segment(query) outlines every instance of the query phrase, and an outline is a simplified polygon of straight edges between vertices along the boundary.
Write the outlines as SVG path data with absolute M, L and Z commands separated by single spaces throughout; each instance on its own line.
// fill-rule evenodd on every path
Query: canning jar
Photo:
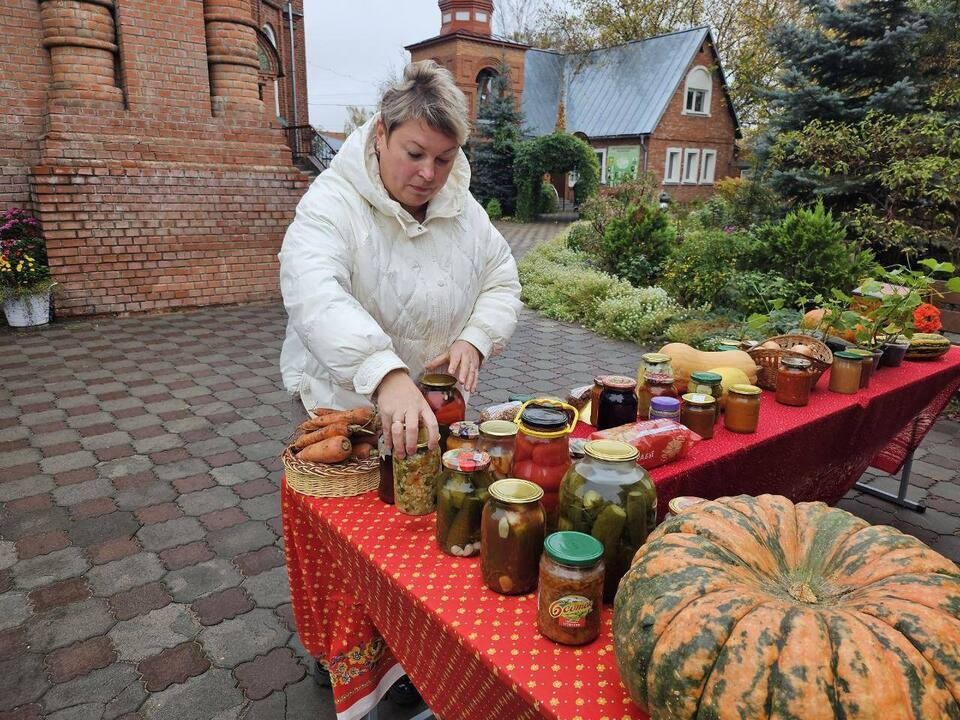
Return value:
M 630 377 L 610 375 L 603 378 L 603 388 L 600 395 L 597 424 L 595 426 L 598 430 L 602 430 L 636 422 L 637 412 L 636 382 Z
M 543 490 L 531 481 L 510 478 L 496 481 L 488 487 L 489 497 L 483 509 L 481 524 L 481 570 L 483 579 L 488 588 L 500 594 L 515 595 L 531 592 L 537 584 L 539 562 L 544 543 L 546 516 L 541 501 Z
M 647 375 L 656 375 L 673 378 L 672 358 L 668 355 L 661 353 L 646 353 L 641 356 L 641 363 L 638 371 L 637 384 L 638 388 L 642 386 Z
M 488 496 L 488 488 L 491 482 L 489 471 L 490 459 L 488 453 L 467 449 L 453 449 L 442 455 L 443 472 L 440 478 L 437 493 L 437 511 L 436 538 L 439 548 L 447 554 L 465 557 L 478 554 L 480 550 L 480 525 L 483 506 Z
M 811 372 L 812 363 L 808 358 L 784 357 L 780 362 L 777 374 L 775 398 L 779 403 L 792 406 L 804 406 L 808 404 L 814 378 Z
M 724 418 L 725 427 L 729 430 L 739 433 L 752 433 L 757 430 L 761 403 L 761 391 L 759 387 L 747 384 L 739 384 L 729 387 Z
M 670 419 L 679 421 L 680 415 L 680 399 L 673 397 L 662 396 L 651 398 L 650 403 L 649 420 L 661 419 Z
M 715 421 L 719 421 L 721 413 L 721 400 L 723 396 L 723 386 L 722 388 L 723 377 L 717 373 L 706 371 L 696 371 L 691 373 L 688 388 L 688 393 L 699 394 L 704 394 L 712 396 L 716 401 L 713 406 L 715 414 Z
M 447 450 L 462 449 L 479 449 L 479 429 L 477 423 L 470 421 L 461 421 L 450 424 L 449 433 L 447 439 Z
M 869 387 L 874 368 L 874 353 L 870 350 L 859 348 L 852 348 L 847 351 L 861 357 L 861 373 L 860 377 L 859 388 L 865 388 Z
M 672 375 L 649 374 L 645 377 L 643 386 L 638 388 L 638 419 L 643 420 L 649 419 L 650 403 L 654 397 L 678 397 Z
M 597 427 L 599 407 L 599 399 L 603 389 L 603 384 L 604 376 L 597 375 L 594 379 L 593 386 L 591 390 L 589 403 L 590 405 L 590 425 Z
M 491 461 L 491 474 L 494 480 L 504 479 L 511 476 L 511 468 L 514 458 L 518 428 L 514 422 L 506 420 L 488 420 L 479 425 L 479 449 L 489 454 Z
M 539 568 L 539 581 L 537 622 L 540 633 L 549 639 L 566 645 L 581 645 L 591 642 L 599 635 L 604 576 L 603 545 L 590 535 L 570 531 L 553 533 L 546 538 Z
M 424 515 L 434 511 L 436 507 L 437 482 L 441 471 L 441 455 L 439 447 L 431 450 L 427 442 L 422 440 L 424 433 L 421 432 L 421 440 L 418 444 L 416 452 L 401 459 L 393 455 L 394 499 L 397 510 L 405 514 L 414 515 Z
M 378 496 L 381 501 L 387 504 L 394 504 L 394 489 L 393 466 L 392 455 L 386 453 L 384 436 L 382 434 L 378 441 L 379 475 Z
M 712 439 L 714 431 L 716 399 L 710 395 L 699 393 L 688 393 L 682 396 L 681 416 L 680 422 L 698 435 L 704 440 Z
M 591 440 L 584 445 L 585 456 L 568 470 L 561 485 L 558 530 L 583 532 L 597 538 L 604 547 L 604 563 L 606 570 L 604 589 L 604 601 L 612 602 L 620 579 L 627 571 L 636 552 L 656 525 L 657 502 L 655 489 L 647 471 L 636 463 L 639 451 L 629 443 L 613 440 Z
M 466 409 L 464 398 L 456 386 L 457 380 L 454 376 L 444 373 L 428 373 L 421 377 L 418 385 L 428 404 L 434 413 L 439 427 L 441 448 L 446 450 L 446 442 L 451 424 L 464 420 Z
M 693 496 L 679 496 L 672 499 L 668 502 L 668 511 L 665 516 L 664 520 L 674 517 L 686 509 L 706 501 L 704 498 Z
M 830 374 L 829 389 L 834 392 L 845 394 L 855 394 L 859 389 L 863 361 L 860 356 L 848 351 L 835 352 Z
M 526 404 L 518 415 L 516 421 L 519 428 L 510 476 L 532 481 L 544 490 L 543 504 L 547 514 L 547 530 L 552 531 L 556 526 L 558 495 L 561 482 L 570 464 L 568 436 L 574 427 L 576 409 L 566 404 L 537 399 Z

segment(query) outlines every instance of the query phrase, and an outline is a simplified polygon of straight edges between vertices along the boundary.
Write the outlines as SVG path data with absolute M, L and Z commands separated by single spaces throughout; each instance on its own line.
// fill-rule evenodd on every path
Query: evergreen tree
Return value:
M 485 206 L 492 199 L 498 200 L 505 215 L 512 215 L 515 209 L 517 192 L 513 178 L 513 169 L 516 146 L 522 139 L 522 114 L 516 107 L 511 87 L 509 69 L 501 66 L 497 76 L 492 79 L 489 97 L 480 101 L 476 130 L 469 144 L 468 153 L 471 158 L 471 168 L 472 172 L 470 190 L 479 202 Z

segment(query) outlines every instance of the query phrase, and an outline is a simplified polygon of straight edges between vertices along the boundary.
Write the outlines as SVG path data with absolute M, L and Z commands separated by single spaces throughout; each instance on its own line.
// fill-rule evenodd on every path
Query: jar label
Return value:
M 695 385 L 693 389 L 688 392 L 700 394 L 704 394 L 712 397 L 712 390 L 711 386 L 707 385 Z
M 587 617 L 593 609 L 593 601 L 586 597 L 578 595 L 563 596 L 549 605 L 549 613 L 552 618 L 556 619 L 559 626 L 567 628 L 581 628 L 586 627 Z

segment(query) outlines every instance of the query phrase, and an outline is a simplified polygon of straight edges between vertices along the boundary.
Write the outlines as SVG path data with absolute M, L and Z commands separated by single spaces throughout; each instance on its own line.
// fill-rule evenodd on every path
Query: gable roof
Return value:
M 581 132 L 589 137 L 637 136 L 652 133 L 679 85 L 683 81 L 691 61 L 705 39 L 711 38 L 709 28 L 701 27 L 583 53 L 563 54 L 553 51 L 531 49 L 526 52 L 522 107 L 528 131 L 537 136 L 554 132 L 561 95 L 564 101 L 567 133 Z

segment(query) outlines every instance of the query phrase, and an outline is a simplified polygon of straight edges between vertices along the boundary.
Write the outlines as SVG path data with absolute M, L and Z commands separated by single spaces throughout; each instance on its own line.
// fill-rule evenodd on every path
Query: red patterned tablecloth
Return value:
M 434 516 L 410 518 L 379 502 L 374 492 L 348 499 L 308 498 L 288 490 L 283 484 L 282 503 L 288 569 L 298 631 L 305 648 L 330 668 L 339 720 L 361 718 L 405 669 L 438 717 L 448 720 L 553 718 L 595 720 L 645 717 L 630 701 L 620 681 L 611 644 L 610 609 L 604 608 L 601 638 L 584 648 L 560 647 L 537 634 L 535 595 L 505 598 L 484 588 L 477 559 L 456 559 L 440 553 L 434 541 Z M 736 435 L 719 428 L 714 439 L 697 445 L 688 458 L 652 471 L 662 505 L 677 495 L 782 494 L 797 500 L 821 499 L 833 503 L 842 497 L 870 464 L 895 470 L 916 446 L 960 385 L 960 350 L 953 348 L 943 359 L 879 371 L 868 388 L 852 397 L 828 393 L 825 376 L 805 409 L 780 406 L 764 392 L 760 430 L 754 435 Z M 575 435 L 589 434 L 590 426 L 579 426 Z

